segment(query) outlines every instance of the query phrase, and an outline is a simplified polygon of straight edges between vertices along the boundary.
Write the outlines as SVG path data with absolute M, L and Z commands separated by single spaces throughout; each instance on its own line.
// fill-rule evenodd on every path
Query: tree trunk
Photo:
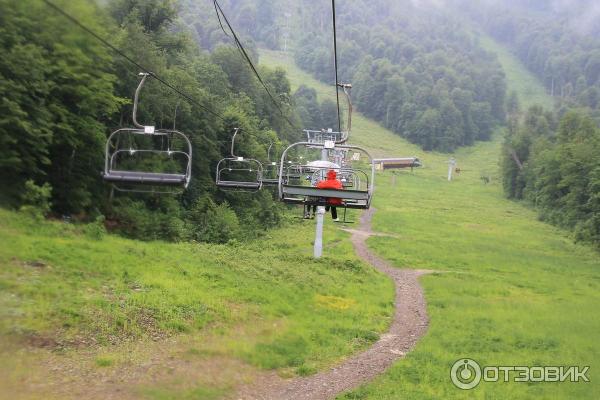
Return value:
M 514 149 L 510 148 L 509 151 L 512 157 L 519 169 L 519 170 L 523 170 L 523 165 L 519 158 Z

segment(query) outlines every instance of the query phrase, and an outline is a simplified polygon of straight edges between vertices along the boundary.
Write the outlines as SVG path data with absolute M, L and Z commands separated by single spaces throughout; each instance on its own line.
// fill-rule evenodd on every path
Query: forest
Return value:
M 460 2 L 459 7 L 479 26 L 505 46 L 540 80 L 554 101 L 554 109 L 545 110 L 538 106 L 525 110 L 520 109 L 518 97 L 509 96 L 512 101 L 508 105 L 508 127 L 501 161 L 505 192 L 509 198 L 525 200 L 538 210 L 541 219 L 574 231 L 575 239 L 600 244 L 600 222 L 598 218 L 598 207 L 600 159 L 598 155 L 600 132 L 598 126 L 600 122 L 600 38 L 596 29 L 600 14 L 592 2 L 580 1 L 548 7 L 546 2 L 531 1 L 518 4 L 489 2 L 476 5 Z
M 359 111 L 426 150 L 452 151 L 458 147 L 470 145 L 479 140 L 489 140 L 496 126 L 508 126 L 501 164 L 506 196 L 526 201 L 539 210 L 540 218 L 575 231 L 576 239 L 598 243 L 600 233 L 593 218 L 595 207 L 592 199 L 598 188 L 593 182 L 593 171 L 598 162 L 592 154 L 572 150 L 581 144 L 569 142 L 582 138 L 577 132 L 559 137 L 560 126 L 569 125 L 575 131 L 581 129 L 568 123 L 570 118 L 580 118 L 595 126 L 600 120 L 600 41 L 594 27 L 600 15 L 591 3 L 583 0 L 567 4 L 535 1 L 501 3 L 493 1 L 477 3 L 456 0 L 444 5 L 403 1 L 392 5 L 385 1 L 363 2 L 338 2 L 338 47 L 340 81 L 353 83 L 353 100 Z M 327 84 L 334 82 L 331 11 L 325 3 L 258 1 L 238 0 L 223 3 L 249 41 L 260 47 L 288 51 L 293 54 L 297 65 Z M 516 93 L 507 93 L 505 77 L 495 56 L 481 46 L 475 28 L 480 29 L 508 47 L 542 83 L 556 104 L 554 109 L 546 110 L 537 107 L 523 111 Z M 319 104 L 305 87 L 294 96 L 303 125 L 316 129 L 336 126 L 336 121 L 310 116 L 328 115 L 334 104 Z M 200 42 L 206 45 L 227 40 L 215 23 L 197 29 Z M 559 152 L 576 165 L 563 170 L 561 161 L 554 160 L 556 169 L 546 165 L 551 154 L 557 157 Z M 213 10 L 194 5 L 183 14 L 208 16 Z M 586 148 L 593 148 L 594 140 L 591 129 L 586 137 Z M 579 191 L 569 186 L 573 180 L 578 182 Z
M 427 150 L 452 151 L 458 147 L 472 144 L 477 140 L 488 140 L 495 126 L 503 123 L 505 118 L 504 101 L 506 97 L 505 77 L 493 54 L 488 53 L 478 46 L 475 38 L 446 13 L 426 11 L 408 1 L 390 3 L 382 0 L 368 2 L 358 1 L 339 1 L 337 14 L 339 70 L 339 81 L 353 84 L 353 102 L 360 112 Z M 330 3 L 325 2 L 315 3 L 307 1 L 292 2 L 265 0 L 258 1 L 240 0 L 222 2 L 225 8 L 245 34 L 259 46 L 292 52 L 298 66 L 311 73 L 320 80 L 329 84 L 335 82 Z M 219 35 L 218 26 L 197 28 L 203 44 Z M 195 5 L 186 11 L 188 20 L 211 12 L 208 8 Z M 331 128 L 314 124 L 306 127 L 313 129 Z
M 586 10 L 573 5 L 567 9 L 562 7 L 554 11 L 548 10 L 543 14 L 537 10 L 543 7 L 534 3 L 528 6 L 524 4 L 517 8 L 509 4 L 493 3 L 487 6 L 477 6 L 465 4 L 459 5 L 473 20 L 495 39 L 509 47 L 525 66 L 541 80 L 550 95 L 554 97 L 558 103 L 558 111 L 563 113 L 571 107 L 586 107 L 599 119 L 598 109 L 600 105 L 600 37 L 593 29 L 596 25 L 583 16 Z
M 241 128 L 236 151 L 265 161 L 267 147 L 272 143 L 277 147 L 298 137 L 298 130 L 289 123 L 298 124 L 299 117 L 290 106 L 291 92 L 284 72 L 261 68 L 262 77 L 281 102 L 279 106 L 272 102 L 233 46 L 218 46 L 210 53 L 201 49 L 178 17 L 178 3 L 170 0 L 111 0 L 105 7 L 89 2 L 57 1 L 59 6 L 132 59 L 181 90 L 206 109 L 197 107 L 155 80 L 150 79 L 140 99 L 139 120 L 153 122 L 158 127 L 176 127 L 191 137 L 194 154 L 192 170 L 193 180 L 184 194 L 177 196 L 122 195 L 103 183 L 101 173 L 106 136 L 118 127 L 131 125 L 132 96 L 139 80 L 137 67 L 67 21 L 54 10 L 38 0 L 1 0 L 0 5 L 0 46 L 3 50 L 0 66 L 0 146 L 2 198 L 4 204 L 59 218 L 97 222 L 127 236 L 147 240 L 157 239 L 220 242 L 260 235 L 265 229 L 279 225 L 284 217 L 282 209 L 268 190 L 254 195 L 224 193 L 216 190 L 214 183 L 215 164 L 228 153 L 234 127 Z
M 502 159 L 505 192 L 512 199 L 527 199 L 539 211 L 541 219 L 557 225 L 573 229 L 576 240 L 600 244 L 600 165 L 597 160 L 600 149 L 600 129 L 595 121 L 588 115 L 575 111 L 568 112 L 559 121 L 552 112 L 545 111 L 540 107 L 532 107 L 525 114 L 522 121 L 506 138 Z
M 233 128 L 241 127 L 237 152 L 265 161 L 271 143 L 276 155 L 283 145 L 301 137 L 301 129 L 337 128 L 336 103 L 318 98 L 314 89 L 303 85 L 292 92 L 284 70 L 273 70 L 259 64 L 259 48 L 287 51 L 301 68 L 331 86 L 334 80 L 330 3 L 311 4 L 307 1 L 233 0 L 220 2 L 278 104 L 274 103 L 248 67 L 211 1 L 173 0 L 114 0 L 98 3 L 61 1 L 57 4 L 129 56 L 179 88 L 209 110 L 190 103 L 154 79 L 146 85 L 140 106 L 140 119 L 153 122 L 159 127 L 175 126 L 191 136 L 194 153 L 193 180 L 188 190 L 180 196 L 123 195 L 101 181 L 104 140 L 114 129 L 131 124 L 132 95 L 139 80 L 138 67 L 64 21 L 63 17 L 37 0 L 2 0 L 0 45 L 5 51 L 0 63 L 0 119 L 2 204 L 53 217 L 96 222 L 100 226 L 133 238 L 220 242 L 255 237 L 287 220 L 284 209 L 267 190 L 254 195 L 219 192 L 214 185 L 215 164 L 228 154 Z M 490 138 L 498 126 L 508 127 L 501 164 L 506 196 L 527 201 L 539 210 L 541 218 L 576 231 L 577 238 L 598 242 L 599 233 L 593 218 L 598 187 L 594 181 L 597 159 L 592 153 L 576 151 L 583 136 L 586 149 L 594 148 L 595 128 L 600 120 L 600 42 L 589 3 L 582 0 L 567 8 L 558 3 L 550 8 L 538 1 L 500 3 L 491 1 L 476 4 L 455 0 L 446 6 L 378 0 L 337 2 L 339 81 L 353 83 L 353 103 L 361 113 L 424 149 L 447 152 Z M 506 78 L 495 55 L 481 45 L 476 27 L 506 46 L 542 83 L 555 102 L 553 110 L 522 109 L 517 94 L 507 93 Z M 565 171 L 556 157 L 575 163 Z
M 426 11 L 407 2 L 391 5 L 384 1 L 356 2 L 340 2 L 338 22 L 340 69 L 341 80 L 352 82 L 354 101 L 359 111 L 426 150 L 452 151 L 458 147 L 472 144 L 477 140 L 489 140 L 494 127 L 504 122 L 505 114 L 504 105 L 506 86 L 504 75 L 494 56 L 478 46 L 474 38 L 457 23 L 445 14 Z M 325 82 L 331 82 L 331 33 L 326 24 L 323 30 L 317 25 L 303 30 L 294 54 L 297 64 Z M 306 1 L 298 7 L 303 26 L 319 20 L 319 16 L 328 15 L 327 8 L 309 7 Z

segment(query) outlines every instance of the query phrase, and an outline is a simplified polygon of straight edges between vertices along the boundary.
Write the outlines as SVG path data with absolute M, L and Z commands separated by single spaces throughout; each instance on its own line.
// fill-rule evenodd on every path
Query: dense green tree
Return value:
M 558 126 L 554 115 L 538 107 L 532 107 L 526 114 L 516 129 L 508 134 L 504 146 L 502 165 L 504 188 L 507 195 L 512 198 L 527 200 L 537 208 L 542 219 L 574 230 L 576 239 L 587 241 L 600 245 L 600 219 L 596 218 L 600 210 L 599 196 L 600 184 L 600 160 L 598 156 L 600 148 L 600 129 L 595 121 L 585 113 L 577 111 L 570 111 L 562 117 Z
M 339 79 L 353 82 L 353 102 L 361 112 L 399 134 L 429 149 L 451 151 L 458 146 L 471 144 L 475 140 L 489 140 L 494 126 L 505 120 L 505 78 L 496 59 L 484 51 L 453 21 L 442 14 L 430 15 L 418 7 L 414 8 L 405 2 L 394 4 L 381 0 L 369 2 L 360 1 L 339 3 L 339 25 L 345 28 L 338 31 Z M 332 58 L 330 28 L 317 26 L 300 36 L 295 47 L 295 60 L 298 65 L 326 83 L 333 82 Z M 297 19 L 308 22 L 317 18 L 322 9 L 309 6 L 308 2 L 300 1 Z M 431 110 L 436 110 L 435 119 Z
M 3 50 L 3 56 L 0 60 L 0 90 L 2 101 L 0 105 L 0 136 L 3 143 L 2 149 L 0 178 L 4 187 L 10 187 L 13 193 L 18 193 L 29 178 L 37 182 L 48 182 L 53 188 L 53 202 L 55 210 L 62 212 L 79 212 L 92 206 L 94 198 L 103 192 L 99 175 L 105 131 L 102 121 L 115 112 L 121 101 L 112 91 L 116 77 L 110 73 L 111 56 L 93 37 L 73 33 L 73 26 L 64 23 L 64 18 L 37 1 L 22 1 L 2 0 L 0 4 L 0 46 Z M 63 2 L 58 3 L 70 12 L 76 13 L 82 21 L 99 32 L 106 32 L 101 19 L 97 18 L 98 9 L 93 4 Z
M 115 193 L 101 179 L 106 136 L 117 127 L 131 126 L 132 95 L 139 81 L 138 69 L 122 57 L 113 54 L 98 41 L 41 2 L 34 0 L 0 0 L 0 47 L 3 51 L 0 68 L 0 183 L 5 188 L 0 199 L 5 205 L 22 206 L 94 221 L 99 214 L 106 215 L 106 226 L 127 236 L 148 240 L 161 239 L 178 241 L 191 239 L 218 242 L 254 236 L 282 222 L 282 208 L 270 192 L 237 196 L 217 191 L 214 184 L 215 167 L 219 159 L 229 154 L 231 134 L 235 127 L 242 128 L 238 152 L 266 160 L 266 149 L 272 142 L 278 146 L 301 135 L 287 121 L 298 124 L 298 117 L 293 111 L 290 85 L 283 70 L 260 69 L 263 80 L 279 104 L 275 106 L 234 47 L 213 43 L 211 55 L 204 53 L 192 39 L 197 27 L 180 23 L 178 9 L 184 2 L 169 0 L 117 0 L 102 2 L 103 6 L 81 0 L 55 2 L 63 9 L 125 53 L 223 118 L 218 118 L 204 108 L 188 101 L 154 79 L 149 79 L 143 89 L 138 110 L 139 121 L 162 128 L 176 127 L 190 136 L 193 150 L 192 183 L 180 197 Z M 256 59 L 256 50 L 249 45 L 250 55 Z M 160 167 L 169 168 L 170 162 L 162 161 Z M 195 224 L 200 217 L 204 225 Z

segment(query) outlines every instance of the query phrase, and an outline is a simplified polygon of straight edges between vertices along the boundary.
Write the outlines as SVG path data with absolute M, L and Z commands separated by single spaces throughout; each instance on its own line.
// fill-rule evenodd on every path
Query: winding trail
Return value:
M 256 382 L 253 386 L 241 389 L 235 398 L 246 400 L 325 400 L 334 398 L 338 395 L 366 383 L 382 373 L 413 348 L 421 337 L 426 333 L 428 325 L 424 295 L 417 278 L 431 271 L 395 268 L 369 251 L 365 241 L 374 234 L 371 229 L 371 220 L 375 210 L 371 209 L 361 215 L 359 230 L 349 230 L 352 234 L 351 240 L 357 254 L 375 268 L 390 277 L 395 282 L 395 311 L 393 321 L 388 332 L 368 349 L 347 359 L 331 369 L 311 376 L 284 380 L 273 374 Z

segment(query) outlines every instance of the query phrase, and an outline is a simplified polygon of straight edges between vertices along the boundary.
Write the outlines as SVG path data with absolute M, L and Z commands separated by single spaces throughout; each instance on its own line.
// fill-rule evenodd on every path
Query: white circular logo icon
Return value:
M 465 390 L 473 389 L 480 383 L 482 376 L 481 368 L 477 362 L 471 359 L 460 359 L 453 364 L 450 374 L 451 379 L 454 385 L 459 388 Z

